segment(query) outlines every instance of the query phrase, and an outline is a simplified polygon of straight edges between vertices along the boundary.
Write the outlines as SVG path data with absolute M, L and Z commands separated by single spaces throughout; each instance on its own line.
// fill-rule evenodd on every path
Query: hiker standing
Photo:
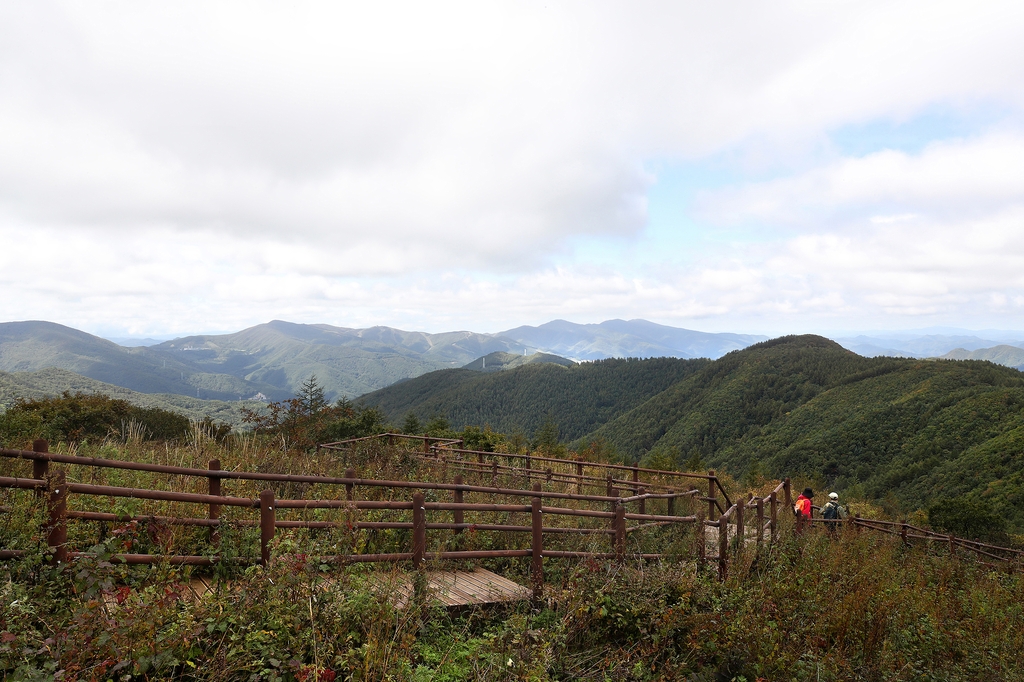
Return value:
M 822 518 L 828 522 L 826 526 L 830 534 L 834 535 L 838 532 L 839 522 L 846 518 L 846 511 L 839 503 L 839 495 L 835 492 L 829 494 L 829 501 L 822 509 Z
M 794 508 L 797 523 L 796 528 L 798 533 L 802 532 L 805 527 L 809 527 L 812 516 L 812 500 L 814 496 L 813 490 L 807 487 L 797 499 Z

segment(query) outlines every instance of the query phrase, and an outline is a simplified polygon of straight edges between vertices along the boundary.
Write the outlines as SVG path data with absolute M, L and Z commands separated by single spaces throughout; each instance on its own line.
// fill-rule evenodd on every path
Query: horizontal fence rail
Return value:
M 33 451 L 0 449 L 0 456 L 32 461 L 34 478 L 0 477 L 0 488 L 30 490 L 45 498 L 46 518 L 43 526 L 51 564 L 61 564 L 86 554 L 72 550 L 68 543 L 68 521 L 80 521 L 207 527 L 214 533 L 225 524 L 260 528 L 260 556 L 230 558 L 238 564 L 267 564 L 271 559 L 272 541 L 278 529 L 399 529 L 411 531 L 410 551 L 357 554 L 331 554 L 318 558 L 328 563 L 397 562 L 411 561 L 414 568 L 423 568 L 423 561 L 531 557 L 534 594 L 538 599 L 543 591 L 543 558 L 641 559 L 648 560 L 667 558 L 667 554 L 627 550 L 627 536 L 646 529 L 675 525 L 694 527 L 700 519 L 694 515 L 676 515 L 677 500 L 698 499 L 698 490 L 648 492 L 623 498 L 615 487 L 610 495 L 591 495 L 545 490 L 539 480 L 528 490 L 466 484 L 458 474 L 453 483 L 359 479 L 351 468 L 344 478 L 226 471 L 214 460 L 209 470 L 148 464 L 48 453 L 46 443 L 35 443 Z M 211 494 L 70 482 L 63 468 L 50 468 L 51 463 L 89 467 L 117 468 L 208 479 Z M 225 478 L 271 482 L 325 483 L 344 486 L 345 499 L 280 499 L 268 488 L 256 498 L 221 495 L 219 483 Z M 69 501 L 80 496 L 122 498 L 205 506 L 207 517 L 115 513 L 69 509 Z M 477 532 L 500 532 L 531 535 L 530 549 L 449 550 L 427 551 L 426 531 Z M 279 513 L 314 509 L 411 513 L 412 519 L 389 521 L 315 521 L 278 518 Z M 165 563 L 210 567 L 223 559 L 219 556 L 167 554 L 118 554 L 110 560 L 130 564 Z M 545 536 L 608 536 L 611 551 L 562 550 L 545 546 Z M 529 523 L 466 523 L 467 512 L 529 516 Z M 408 490 L 412 498 L 386 500 L 356 499 L 360 487 Z M 560 517 L 575 517 L 604 523 L 604 527 L 564 527 L 543 522 Z M 220 517 L 222 509 L 258 510 L 258 517 L 227 521 Z M 522 503 L 465 502 L 466 493 L 493 498 L 525 498 Z M 665 514 L 645 513 L 645 503 L 664 499 Z M 452 501 L 426 500 L 424 491 L 450 492 Z M 0 560 L 24 556 L 26 550 L 0 549 Z M 428 513 L 451 514 L 453 522 L 427 522 Z M 605 508 L 574 508 L 557 505 L 565 501 Z
M 568 477 L 580 482 L 606 482 L 609 478 L 620 487 L 640 484 L 640 474 L 661 476 L 670 479 L 708 480 L 722 496 L 727 506 L 731 506 L 731 500 L 713 472 L 702 474 L 645 468 L 634 465 L 633 466 L 527 454 L 490 452 L 454 447 L 461 444 L 463 440 L 391 433 L 320 444 L 316 450 L 345 451 L 358 444 L 378 440 L 383 440 L 392 444 L 402 440 L 422 443 L 423 454 L 434 452 L 436 457 L 444 453 L 454 455 L 468 455 L 477 459 L 476 465 L 487 465 L 488 458 L 497 465 L 497 459 L 520 460 L 526 464 L 526 468 L 515 468 L 516 471 L 540 472 L 544 476 L 544 470 L 533 469 L 533 462 L 553 464 L 575 468 L 575 474 L 551 472 L 552 476 Z M 632 480 L 615 479 L 610 472 L 630 472 Z M 604 471 L 607 477 L 589 476 L 584 473 L 587 468 Z M 647 483 L 648 488 L 660 484 Z M 465 460 L 461 460 L 463 466 L 469 463 Z M 450 463 L 461 461 L 448 459 Z M 500 470 L 505 465 L 498 465 Z
M 458 461 L 481 474 L 497 471 L 499 458 L 572 466 L 577 474 L 533 469 L 530 489 L 466 484 L 459 473 L 452 483 L 361 478 L 350 467 L 342 477 L 223 470 L 215 459 L 207 469 L 151 464 L 50 453 L 46 441 L 35 441 L 32 450 L 0 449 L 0 457 L 32 461 L 32 478 L 0 477 L 0 488 L 31 491 L 45 502 L 46 512 L 42 530 L 52 563 L 63 563 L 86 554 L 71 550 L 67 540 L 67 522 L 130 523 L 208 528 L 215 549 L 221 528 L 227 525 L 260 529 L 260 557 L 231 557 L 172 554 L 119 554 L 111 560 L 127 564 L 166 563 L 209 567 L 221 561 L 265 565 L 271 560 L 272 540 L 279 529 L 401 530 L 410 532 L 408 551 L 326 554 L 316 559 L 329 564 L 377 562 L 411 562 L 414 569 L 422 569 L 426 561 L 530 557 L 533 594 L 539 599 L 544 585 L 543 559 L 565 558 L 658 560 L 668 554 L 626 550 L 628 537 L 648 529 L 681 526 L 697 529 L 696 558 L 699 564 L 717 565 L 719 577 L 725 579 L 731 559 L 743 553 L 746 547 L 777 543 L 782 527 L 778 509 L 793 509 L 791 479 L 782 480 L 766 495 L 731 501 L 714 472 L 692 474 L 554 458 L 476 451 L 454 447 L 462 441 L 392 434 L 321 445 L 321 450 L 336 450 L 373 440 L 423 442 L 424 457 L 449 465 Z M 899 536 L 905 544 L 920 542 L 945 546 L 951 555 L 967 551 L 988 565 L 1014 566 L 1024 558 L 1024 551 L 947 535 L 906 523 L 852 517 L 829 521 L 813 515 L 821 509 L 813 506 L 811 519 L 795 518 L 796 532 L 816 527 L 868 530 Z M 130 470 L 206 479 L 208 494 L 69 482 L 64 470 L 50 464 Z M 71 496 L 90 496 L 205 506 L 206 516 L 116 513 L 68 509 Z M 282 499 L 269 489 L 252 498 L 220 494 L 224 479 L 272 483 L 297 483 L 344 487 L 344 499 Z M 445 532 L 450 539 L 468 532 L 530 534 L 529 548 L 427 550 L 427 531 Z M 555 549 L 545 545 L 545 537 L 607 536 L 610 552 Z M 606 486 L 603 495 L 544 490 L 541 480 L 568 485 L 596 482 Z M 684 491 L 640 478 L 640 474 L 703 480 L 707 493 L 693 486 Z M 277 517 L 281 513 L 326 510 L 349 514 L 348 520 L 309 520 Z M 406 491 L 404 499 L 358 499 L 360 489 Z M 520 517 L 522 521 L 466 522 L 465 514 L 495 514 Z M 223 508 L 258 511 L 258 517 L 225 520 L 221 516 Z M 352 515 L 365 511 L 400 514 L 396 520 L 361 520 Z M 587 519 L 597 527 L 559 526 L 553 520 L 560 517 Z M 678 515 L 679 499 L 707 508 L 696 514 Z M 0 559 L 14 559 L 27 555 L 24 549 L 0 549 Z M 583 473 L 583 467 L 600 467 L 609 472 L 604 479 Z M 659 500 L 666 513 L 648 513 L 647 505 Z M 707 552 L 710 539 L 704 530 L 714 528 L 714 553 Z M 426 499 L 426 494 L 450 493 L 450 500 Z M 428 515 L 441 513 L 452 520 L 428 520 Z M 613 478 L 612 472 L 631 472 L 629 479 Z M 445 457 L 466 455 L 476 459 L 448 461 Z M 464 501 L 468 493 L 490 501 Z M 12 506 L 3 506 L 0 513 L 11 513 Z M 584 508 L 561 506 L 569 502 Z

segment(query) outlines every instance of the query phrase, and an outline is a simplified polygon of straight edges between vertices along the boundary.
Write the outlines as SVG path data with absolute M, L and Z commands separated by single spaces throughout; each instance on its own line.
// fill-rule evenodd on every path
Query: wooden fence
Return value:
M 374 442 L 386 442 L 393 446 L 402 443 L 422 444 L 418 456 L 482 475 L 489 474 L 494 481 L 500 473 L 509 473 L 526 478 L 576 484 L 578 494 L 588 487 L 604 488 L 606 497 L 611 497 L 612 489 L 629 490 L 635 495 L 642 495 L 651 490 L 674 491 L 679 485 L 702 481 L 709 488 L 707 497 L 697 498 L 709 503 L 709 517 L 724 513 L 733 503 L 713 470 L 705 474 L 646 468 L 635 465 L 626 465 L 513 453 L 504 453 L 474 450 L 454 447 L 461 444 L 462 440 L 391 433 L 376 435 L 318 445 L 317 451 L 334 452 L 346 455 L 359 445 Z M 604 475 L 598 476 L 587 474 L 587 470 L 597 470 Z M 534 469 L 535 463 L 549 466 Z M 513 466 L 510 462 L 520 462 L 523 466 Z M 630 478 L 615 477 L 628 473 Z M 653 481 L 654 476 L 664 480 Z
M 260 527 L 260 556 L 232 559 L 239 562 L 267 564 L 271 557 L 271 544 L 277 529 L 405 529 L 411 531 L 409 551 L 369 554 L 353 553 L 316 557 L 321 563 L 410 562 L 416 570 L 431 560 L 475 560 L 493 558 L 530 557 L 534 596 L 543 594 L 543 560 L 547 558 L 640 559 L 649 560 L 665 558 L 663 553 L 627 552 L 627 537 L 644 529 L 669 525 L 697 525 L 697 515 L 676 515 L 676 501 L 698 498 L 698 490 L 644 493 L 623 498 L 615 488 L 612 495 L 594 495 L 544 490 L 539 480 L 528 490 L 465 484 L 459 474 L 452 483 L 417 481 L 394 481 L 358 478 L 350 468 L 344 477 L 335 477 L 226 471 L 213 459 L 208 470 L 49 453 L 46 441 L 37 441 L 32 451 L 3 449 L 0 456 L 33 461 L 33 478 L 0 477 L 0 488 L 32 490 L 46 498 L 45 533 L 52 563 L 62 563 L 84 554 L 68 550 L 68 521 L 129 522 L 208 527 L 214 530 L 226 522 L 221 517 L 222 507 L 258 510 L 258 518 L 235 520 L 233 524 Z M 210 491 L 206 494 L 97 485 L 69 482 L 63 469 L 50 467 L 51 463 L 124 469 L 207 479 Z M 69 499 L 79 495 L 139 499 L 204 505 L 206 517 L 182 517 L 119 514 L 69 509 Z M 223 479 L 326 484 L 344 487 L 345 499 L 278 499 L 270 488 L 261 492 L 258 498 L 224 496 L 219 488 Z M 465 530 L 530 534 L 529 548 L 516 549 L 427 551 L 427 530 L 443 530 L 459 536 Z M 391 510 L 399 513 L 400 519 L 392 521 L 314 521 L 279 518 L 279 510 L 334 509 L 354 513 L 365 510 Z M 545 545 L 545 537 L 564 534 L 608 536 L 609 547 L 607 552 L 557 550 Z M 111 560 L 133 564 L 168 562 L 175 564 L 207 566 L 220 562 L 220 556 L 145 554 L 120 554 Z M 529 524 L 467 522 L 465 514 L 482 512 L 529 515 Z M 405 490 L 409 499 L 385 500 L 359 499 L 360 488 Z M 545 525 L 544 520 L 561 516 L 591 519 L 604 525 L 597 528 Z M 657 500 L 665 500 L 666 514 L 650 514 L 632 508 Z M 452 501 L 426 501 L 423 490 L 450 492 Z M 428 522 L 427 513 L 449 513 L 452 521 Z M 0 550 L 0 559 L 24 556 L 25 550 Z M 522 504 L 495 503 L 498 497 L 522 498 Z M 491 501 L 473 503 L 465 501 L 466 494 L 475 494 Z M 584 508 L 554 506 L 561 500 L 583 504 Z
M 544 558 L 663 559 L 663 553 L 628 552 L 627 537 L 645 529 L 677 524 L 716 529 L 716 554 L 707 553 L 708 537 L 698 532 L 694 560 L 716 566 L 721 579 L 727 575 L 730 559 L 751 544 L 760 546 L 778 541 L 782 518 L 789 518 L 793 504 L 790 479 L 783 480 L 768 494 L 731 503 L 715 474 L 686 474 L 634 467 L 517 455 L 528 466 L 512 468 L 517 475 L 578 486 L 576 493 L 544 489 L 540 480 L 532 481 L 530 489 L 467 484 L 460 473 L 449 482 L 379 480 L 358 477 L 352 467 L 341 477 L 222 470 L 218 460 L 210 460 L 208 470 L 49 453 L 46 441 L 35 441 L 32 451 L 1 449 L 0 456 L 32 461 L 32 478 L 0 477 L 0 488 L 32 490 L 46 500 L 46 517 L 43 530 L 53 563 L 65 562 L 83 554 L 68 550 L 67 521 L 75 520 L 105 523 L 139 523 L 210 527 L 215 546 L 223 508 L 253 509 L 255 518 L 231 520 L 231 525 L 260 527 L 260 557 L 235 557 L 232 562 L 268 564 L 271 557 L 271 544 L 277 529 L 403 529 L 412 531 L 408 551 L 385 553 L 349 553 L 318 557 L 324 563 L 409 562 L 418 570 L 428 561 L 530 557 L 534 595 L 542 595 Z M 796 519 L 796 531 L 803 532 L 805 524 L 870 530 L 897 535 L 907 542 L 943 543 L 953 556 L 961 549 L 1010 567 L 1021 561 L 1024 551 L 946 535 L 900 522 L 879 521 L 852 516 L 841 522 L 814 518 L 806 522 Z M 206 479 L 208 487 L 205 494 L 68 482 L 64 469 L 50 467 L 53 463 L 140 471 Z M 130 515 L 68 509 L 72 494 L 185 503 L 205 506 L 205 516 Z M 280 499 L 268 488 L 254 498 L 221 495 L 221 481 L 228 479 L 273 483 L 305 483 L 344 487 L 344 499 Z M 453 537 L 468 531 L 530 534 L 530 546 L 516 549 L 428 551 L 427 531 L 449 531 Z M 470 464 L 467 470 L 482 475 L 493 472 L 496 461 L 483 462 L 487 472 L 473 468 L 482 457 L 497 458 L 510 455 L 451 448 L 451 441 L 440 444 L 424 439 L 428 444 L 426 458 L 449 465 Z M 330 509 L 355 513 L 369 510 L 398 512 L 400 519 L 383 521 L 319 521 L 279 518 L 278 511 Z M 121 554 L 112 560 L 133 564 L 165 562 L 209 567 L 222 559 L 218 555 Z M 607 536 L 608 552 L 553 550 L 544 538 L 565 534 Z M 529 524 L 467 522 L 466 513 L 529 514 Z M 694 487 L 682 491 L 640 478 L 640 474 L 675 479 L 702 479 L 707 485 L 707 495 Z M 596 520 L 600 527 L 545 526 L 545 516 Z M 580 465 L 632 473 L 629 479 L 600 479 L 575 468 Z M 360 499 L 359 489 L 406 491 L 403 499 Z M 707 511 L 678 516 L 678 500 L 707 505 Z M 530 468 L 534 461 L 576 469 L 557 478 L 550 467 L 542 471 Z M 647 503 L 664 499 L 665 514 L 647 513 Z M 451 494 L 450 501 L 427 501 L 423 491 Z M 0 549 L 0 560 L 24 556 L 25 550 Z M 355 441 L 321 446 L 325 452 L 350 447 Z M 427 515 L 442 512 L 452 520 L 428 522 Z M 586 494 L 578 490 L 600 484 L 603 494 Z M 583 504 L 585 509 L 555 506 L 559 500 Z M 500 497 L 522 498 L 520 505 L 495 502 Z M 466 502 L 467 493 L 484 498 L 483 502 Z M 394 441 L 409 436 L 386 434 Z

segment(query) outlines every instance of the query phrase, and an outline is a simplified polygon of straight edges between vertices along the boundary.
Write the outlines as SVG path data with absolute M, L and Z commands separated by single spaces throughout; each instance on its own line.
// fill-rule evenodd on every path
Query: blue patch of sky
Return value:
M 630 237 L 589 237 L 578 239 L 573 245 L 573 260 L 612 267 L 622 271 L 641 273 L 653 264 L 683 266 L 708 257 L 738 242 L 747 243 L 764 240 L 767 235 L 749 228 L 728 228 L 703 224 L 692 216 L 691 206 L 698 192 L 750 182 L 752 177 L 723 155 L 701 160 L 684 162 L 655 161 L 648 164 L 647 169 L 656 179 L 647 192 L 647 224 L 639 235 Z
M 692 216 L 691 205 L 699 192 L 767 180 L 788 175 L 794 171 L 791 159 L 781 159 L 776 167 L 761 164 L 755 171 L 744 161 L 744 148 L 743 144 L 710 157 L 691 161 L 653 160 L 647 168 L 657 179 L 648 191 L 648 224 L 637 237 L 587 237 L 576 240 L 571 247 L 573 261 L 613 267 L 621 271 L 641 271 L 653 264 L 672 264 L 681 266 L 725 252 L 731 245 L 769 242 L 780 238 L 783 234 L 764 225 L 723 226 L 703 224 Z M 821 155 L 811 154 L 821 163 L 838 156 L 859 157 L 883 150 L 896 150 L 915 155 L 934 141 L 973 137 L 999 125 L 1024 123 L 1019 111 L 994 103 L 981 103 L 971 106 L 935 105 L 903 120 L 884 118 L 840 127 L 826 133 Z
M 1019 113 L 1004 106 L 993 104 L 981 104 L 971 107 L 953 107 L 946 105 L 935 105 L 906 120 L 882 119 L 843 126 L 830 132 L 828 137 L 841 155 L 859 157 L 883 150 L 896 150 L 911 154 L 920 153 L 928 144 L 940 140 L 967 138 L 978 135 L 993 127 L 1019 117 Z

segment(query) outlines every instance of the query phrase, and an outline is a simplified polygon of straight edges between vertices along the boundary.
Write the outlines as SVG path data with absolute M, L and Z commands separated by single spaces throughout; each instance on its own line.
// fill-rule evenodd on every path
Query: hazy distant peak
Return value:
M 959 360 L 985 360 L 1006 366 L 1018 368 L 1024 367 L 1024 348 L 1003 344 L 988 348 L 969 350 L 962 348 L 956 348 L 941 356 L 940 359 Z
M 535 353 L 527 355 L 497 351 L 481 357 L 463 366 L 463 369 L 469 369 L 479 371 L 489 372 L 505 370 L 529 364 L 554 364 L 567 367 L 578 364 L 572 360 L 547 353 Z

